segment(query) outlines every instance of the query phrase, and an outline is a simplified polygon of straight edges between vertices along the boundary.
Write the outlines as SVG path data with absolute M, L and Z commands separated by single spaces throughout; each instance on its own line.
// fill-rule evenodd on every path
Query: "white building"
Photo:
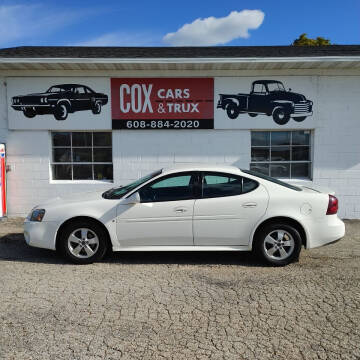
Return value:
M 125 48 L 47 47 L 20 47 L 0 50 L 0 143 L 5 143 L 7 152 L 7 195 L 9 216 L 21 216 L 43 200 L 73 192 L 107 189 L 115 184 L 124 184 L 156 169 L 177 163 L 200 162 L 233 164 L 242 168 L 250 167 L 290 182 L 324 186 L 334 190 L 340 201 L 340 216 L 347 218 L 360 218 L 360 120 L 358 113 L 360 98 L 360 46 L 296 47 L 275 47 Z

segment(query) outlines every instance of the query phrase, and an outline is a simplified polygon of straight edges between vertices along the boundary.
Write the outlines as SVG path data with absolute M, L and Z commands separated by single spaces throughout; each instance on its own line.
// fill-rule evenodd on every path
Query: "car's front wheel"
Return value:
M 290 117 L 290 115 L 286 112 L 284 108 L 280 107 L 277 107 L 273 112 L 273 119 L 277 124 L 281 125 L 285 125 L 289 121 Z
M 23 110 L 24 115 L 29 118 L 32 118 L 36 116 L 36 111 L 32 108 L 25 108 L 27 109 Z
M 301 249 L 302 243 L 300 234 L 293 226 L 286 224 L 276 223 L 265 226 L 261 229 L 254 240 L 254 251 L 256 255 L 269 264 L 276 266 L 284 266 L 298 259 Z
M 67 117 L 69 112 L 69 106 L 67 105 L 68 104 L 63 102 L 56 105 L 54 112 L 54 115 L 55 119 L 61 121 L 66 120 Z
M 294 117 L 293 119 L 297 122 L 301 122 L 305 120 L 306 118 L 306 116 L 302 116 L 304 117 Z
M 107 235 L 104 229 L 94 222 L 86 221 L 77 221 L 71 223 L 65 227 L 60 236 L 58 248 L 66 259 L 76 264 L 89 264 L 102 259 L 107 250 Z

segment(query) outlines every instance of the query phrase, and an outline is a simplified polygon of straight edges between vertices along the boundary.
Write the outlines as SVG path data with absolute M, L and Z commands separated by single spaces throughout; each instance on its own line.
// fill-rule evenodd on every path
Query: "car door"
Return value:
M 91 102 L 89 94 L 86 92 L 84 87 L 82 86 L 78 86 L 77 89 L 77 94 L 76 94 L 78 106 L 78 110 L 86 110 L 90 109 L 90 102 Z
M 249 97 L 249 101 L 248 110 L 249 112 L 260 113 L 267 113 L 268 109 L 269 95 L 266 86 L 263 84 L 258 83 L 256 84 L 255 84 L 252 92 Z
M 117 207 L 117 235 L 121 245 L 126 247 L 139 246 L 186 246 L 193 245 L 193 234 L 192 225 L 193 211 L 195 199 L 195 183 L 197 174 L 194 172 L 182 172 L 164 176 L 149 183 L 143 186 L 138 192 L 140 196 L 140 203 L 129 205 L 123 205 L 120 203 Z
M 265 214 L 268 203 L 268 194 L 264 187 L 254 180 L 231 174 L 211 172 L 204 172 L 202 175 L 202 185 L 201 198 L 195 201 L 193 226 L 194 236 L 194 244 L 208 246 L 232 246 L 249 245 L 250 234 L 261 217 Z

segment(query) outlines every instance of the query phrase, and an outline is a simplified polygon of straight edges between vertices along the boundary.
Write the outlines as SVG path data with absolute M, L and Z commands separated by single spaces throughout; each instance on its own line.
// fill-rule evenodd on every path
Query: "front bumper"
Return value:
M 24 223 L 24 235 L 26 243 L 30 246 L 48 249 L 55 250 L 56 248 L 56 237 L 58 226 L 57 222 L 51 222 L 47 221 L 37 222 L 29 221 L 27 218 Z
M 312 110 L 311 112 L 298 113 L 294 113 L 290 115 L 292 118 L 297 117 L 303 117 L 312 116 L 313 114 Z
M 345 236 L 345 225 L 343 221 L 336 215 L 327 215 L 325 219 L 316 219 L 317 221 L 307 225 L 309 231 L 308 235 L 307 244 L 308 249 L 319 247 L 330 243 L 340 239 Z

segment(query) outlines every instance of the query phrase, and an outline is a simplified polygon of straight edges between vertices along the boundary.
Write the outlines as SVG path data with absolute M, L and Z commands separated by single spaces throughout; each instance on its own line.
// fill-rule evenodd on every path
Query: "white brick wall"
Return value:
M 357 204 L 360 204 L 360 119 L 359 110 L 360 88 L 360 76 L 324 76 L 319 78 L 318 85 L 319 119 L 320 127 L 315 129 L 314 144 L 314 183 L 326 186 L 334 190 L 340 201 L 340 208 L 339 215 L 345 218 L 360 218 L 360 212 Z
M 360 76 L 318 76 L 318 93 L 319 119 L 318 126 L 314 131 L 314 142 L 313 183 L 334 189 L 340 200 L 340 216 L 347 218 L 360 218 L 360 118 L 358 109 L 360 96 Z M 178 131 L 168 130 L 140 131 L 113 131 L 114 184 L 123 184 L 156 169 L 175 163 L 194 162 L 226 163 L 248 168 L 250 160 L 250 130 L 188 130 Z M 12 168 L 8 175 L 8 207 L 10 216 L 24 215 L 35 205 L 48 198 L 71 192 L 98 190 L 108 188 L 110 184 L 52 184 L 49 179 L 50 145 L 49 131 L 7 131 L 7 115 L 4 79 L 0 77 L 0 141 L 7 143 L 8 161 Z

